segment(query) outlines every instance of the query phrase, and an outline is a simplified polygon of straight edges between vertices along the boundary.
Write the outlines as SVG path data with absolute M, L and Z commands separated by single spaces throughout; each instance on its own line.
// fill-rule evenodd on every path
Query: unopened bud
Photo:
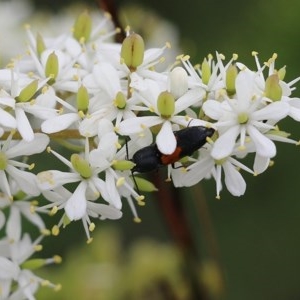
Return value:
M 279 79 L 278 74 L 272 74 L 274 75 L 270 75 L 266 80 L 265 87 L 265 96 L 273 101 L 277 101 L 281 100 L 282 96 L 282 89 L 279 83 Z
M 38 33 L 36 39 L 36 50 L 39 57 L 40 57 L 42 53 L 46 48 L 43 37 Z
M 77 107 L 78 111 L 81 111 L 85 113 L 87 112 L 89 104 L 89 95 L 87 90 L 86 87 L 82 86 L 80 86 L 78 90 L 76 101 L 77 101 Z
M 7 166 L 7 158 L 4 152 L 0 152 L 0 170 L 5 170 Z
M 120 91 L 116 94 L 116 97 L 114 101 L 114 105 L 119 109 L 124 109 L 126 106 L 126 98 L 124 94 Z
M 36 258 L 38 259 L 32 259 L 28 260 L 23 263 L 22 263 L 21 267 L 24 269 L 26 269 L 33 270 L 38 269 L 44 266 L 45 264 L 46 266 L 47 260 L 45 259 L 40 259 Z
M 134 71 L 137 67 L 143 63 L 144 57 L 144 51 L 145 49 L 144 42 L 143 38 L 139 35 L 135 33 L 132 33 L 123 40 L 121 51 L 121 58 L 131 71 Z
M 286 66 L 285 66 L 281 68 L 280 68 L 277 73 L 280 80 L 284 80 L 286 73 Z
M 210 65 L 207 59 L 205 57 L 204 59 L 201 66 L 202 78 L 202 82 L 206 85 L 208 84 L 211 76 L 211 70 Z
M 127 160 L 115 160 L 112 165 L 115 170 L 123 171 L 127 170 L 131 170 L 135 165 L 136 164 L 131 161 Z
M 46 77 L 50 77 L 51 78 L 50 81 L 53 81 L 49 83 L 51 84 L 54 83 L 56 77 L 57 77 L 59 69 L 59 64 L 57 54 L 56 56 L 55 52 L 52 52 L 48 57 L 45 68 L 45 73 Z
M 143 178 L 139 177 L 135 177 L 135 181 L 139 190 L 139 191 L 146 192 L 151 192 L 158 191 L 158 190 L 153 183 Z
M 226 73 L 226 86 L 227 92 L 229 96 L 233 95 L 236 93 L 235 84 L 236 78 L 238 74 L 238 71 L 236 66 L 234 65 L 230 65 L 227 70 Z
M 38 85 L 38 80 L 37 80 L 32 81 L 32 82 L 22 89 L 18 97 L 16 97 L 16 100 L 19 102 L 27 102 L 31 100 L 34 95 L 37 91 Z
M 162 92 L 161 92 L 157 100 L 157 108 L 162 117 L 167 119 L 168 118 L 169 118 L 174 114 L 175 110 L 175 101 L 174 97 L 170 92 L 166 91 Z
M 74 27 L 73 37 L 80 42 L 85 42 L 89 40 L 91 34 L 92 26 L 92 20 L 90 16 L 87 11 L 84 11 L 84 12 L 80 14 L 75 22 Z
M 178 99 L 180 97 L 184 94 L 185 94 L 188 89 L 188 76 L 186 70 L 181 67 L 175 67 L 169 74 L 169 90 L 175 98 L 176 99 Z
M 91 177 L 92 175 L 92 170 L 88 161 L 87 161 L 79 155 L 77 154 L 72 154 L 71 156 L 71 160 L 70 160 L 74 169 L 80 174 L 80 176 L 86 179 Z

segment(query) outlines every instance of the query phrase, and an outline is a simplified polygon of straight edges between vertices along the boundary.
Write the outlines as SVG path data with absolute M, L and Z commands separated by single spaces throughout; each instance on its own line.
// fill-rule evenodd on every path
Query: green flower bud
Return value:
M 272 74 L 274 75 L 270 75 L 266 80 L 265 87 L 265 96 L 273 101 L 277 101 L 281 100 L 282 96 L 282 89 L 279 83 L 279 78 L 278 74 Z
M 228 95 L 234 95 L 236 91 L 235 86 L 235 81 L 238 74 L 238 71 L 236 66 L 234 65 L 230 65 L 227 70 L 226 73 L 226 87 Z
M 291 134 L 287 132 L 279 130 L 273 129 L 274 130 L 270 130 L 269 129 L 268 134 L 273 135 L 280 136 L 278 137 L 288 138 Z
M 123 40 L 121 51 L 121 62 L 124 62 L 128 67 L 131 71 L 135 71 L 137 67 L 143 63 L 145 47 L 143 38 L 139 35 L 135 33 L 132 33 Z
M 246 124 L 248 122 L 249 118 L 248 114 L 246 113 L 240 113 L 238 116 L 238 120 L 239 124 Z
M 36 39 L 36 50 L 39 57 L 40 57 L 42 53 L 46 48 L 43 37 L 38 33 Z
M 63 228 L 64 228 L 71 223 L 71 221 L 65 213 L 63 216 Z
M 59 64 L 57 54 L 56 56 L 55 52 L 52 52 L 48 57 L 45 68 L 45 76 L 47 77 L 51 77 L 51 78 L 48 83 L 51 84 L 53 84 L 54 83 L 59 71 Z
M 135 177 L 135 181 L 139 190 L 139 191 L 146 192 L 151 192 L 158 191 L 158 190 L 153 183 L 143 178 L 137 177 Z
M 171 117 L 174 114 L 175 110 L 175 101 L 174 97 L 170 92 L 166 91 L 162 92 L 161 92 L 157 100 L 157 108 L 162 117 L 167 119 Z
M 127 160 L 115 160 L 112 165 L 115 170 L 125 171 L 126 170 L 131 170 L 135 165 L 136 164 L 131 161 Z
M 116 96 L 115 100 L 114 101 L 114 105 L 119 109 L 124 109 L 126 106 L 126 98 L 124 94 L 120 91 L 119 91 Z
M 21 266 L 23 269 L 27 269 L 32 270 L 38 269 L 46 265 L 47 264 L 47 260 L 46 259 L 42 259 L 36 258 L 37 259 L 32 259 L 28 260 L 21 264 Z
M 77 154 L 72 154 L 71 157 L 71 162 L 73 167 L 81 176 L 82 177 L 86 179 L 91 177 L 92 175 L 92 170 L 89 163 L 79 155 Z
M 77 103 L 77 107 L 78 111 L 81 111 L 85 113 L 87 112 L 89 104 L 89 95 L 87 89 L 83 85 L 81 86 L 80 86 L 78 90 L 76 99 Z
M 286 73 L 286 67 L 285 66 L 281 68 L 280 68 L 277 73 L 280 80 L 284 80 Z
M 33 80 L 32 82 L 22 89 L 19 95 L 19 96 L 16 97 L 16 101 L 19 102 L 26 102 L 30 101 L 37 91 L 38 85 L 38 80 Z
M 4 152 L 0 152 L 0 170 L 5 170 L 7 166 L 7 158 Z
M 74 26 L 73 37 L 80 42 L 85 42 L 89 40 L 91 34 L 92 28 L 92 20 L 90 16 L 87 11 L 84 11 L 84 12 L 80 14 L 75 22 Z
M 210 79 L 211 75 L 211 69 L 208 61 L 205 57 L 204 59 L 201 66 L 202 78 L 202 82 L 207 85 Z

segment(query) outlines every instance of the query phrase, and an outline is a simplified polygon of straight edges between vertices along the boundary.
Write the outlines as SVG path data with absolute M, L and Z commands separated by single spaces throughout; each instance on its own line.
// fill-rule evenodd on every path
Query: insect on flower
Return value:
M 186 156 L 191 156 L 194 152 L 202 147 L 207 141 L 207 137 L 211 137 L 215 133 L 215 129 L 202 126 L 194 126 L 192 127 L 188 127 L 174 132 L 177 143 L 175 150 L 172 154 L 164 154 L 160 152 L 158 148 L 156 142 L 139 150 L 134 154 L 131 160 L 135 165 L 132 170 L 132 173 L 138 172 L 141 173 L 145 173 L 153 171 L 159 168 L 170 164 L 174 165 L 174 163 L 178 161 L 182 158 Z

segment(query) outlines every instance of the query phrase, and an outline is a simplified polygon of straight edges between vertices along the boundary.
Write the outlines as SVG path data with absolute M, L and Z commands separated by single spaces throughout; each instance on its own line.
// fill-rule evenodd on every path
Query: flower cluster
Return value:
M 236 54 L 226 63 L 222 54 L 210 55 L 202 61 L 201 66 L 192 66 L 188 56 L 179 56 L 174 59 L 174 64 L 158 72 L 170 45 L 167 43 L 160 48 L 147 49 L 141 36 L 129 30 L 122 44 L 114 43 L 113 36 L 120 30 L 113 28 L 109 16 L 102 16 L 100 22 L 94 25 L 88 13 L 84 12 L 77 19 L 71 32 L 64 33 L 54 38 L 46 38 L 39 34 L 35 37 L 27 26 L 28 46 L 26 54 L 13 60 L 6 68 L 0 70 L 0 171 L 1 207 L 10 211 L 8 219 L 0 210 L 0 228 L 5 228 L 6 236 L 0 251 L 0 296 L 9 299 L 13 299 L 10 289 L 13 281 L 19 285 L 16 292 L 30 299 L 41 281 L 26 268 L 28 259 L 37 243 L 32 243 L 27 234 L 22 234 L 21 216 L 23 215 L 43 233 L 48 233 L 40 216 L 44 213 L 52 215 L 61 213 L 60 221 L 50 231 L 55 235 L 72 221 L 81 220 L 89 242 L 90 233 L 95 227 L 93 220 L 118 219 L 122 217 L 122 207 L 124 199 L 131 208 L 135 221 L 140 222 L 135 206 L 144 204 L 143 191 L 155 191 L 154 185 L 134 174 L 134 170 L 143 170 L 143 162 L 130 159 L 138 151 L 151 151 L 149 159 L 154 169 L 168 164 L 168 176 L 177 187 L 194 185 L 204 179 L 213 178 L 216 183 L 216 195 L 219 199 L 222 188 L 222 173 L 227 190 L 236 197 L 245 194 L 246 183 L 241 174 L 241 170 L 257 175 L 265 171 L 276 154 L 276 142 L 298 143 L 289 138 L 289 134 L 279 129 L 278 122 L 289 116 L 296 121 L 300 121 L 300 99 L 291 97 L 298 78 L 290 82 L 284 81 L 286 68 L 275 69 L 276 55 L 272 56 L 266 64 L 260 65 L 257 54 L 253 53 L 257 68 L 253 71 L 240 62 Z M 213 129 L 203 142 L 204 147 L 191 147 L 188 139 L 179 147 L 178 131 L 199 125 L 206 130 Z M 39 164 L 42 170 L 37 175 L 29 161 L 35 155 L 43 152 L 44 156 L 50 157 L 51 163 L 62 162 L 66 169 Z M 253 166 L 247 166 L 240 161 L 249 154 L 254 156 Z M 14 249 L 25 243 L 28 251 L 16 255 Z M 182 161 L 180 152 L 192 154 Z M 36 197 L 41 197 L 44 201 L 35 201 Z

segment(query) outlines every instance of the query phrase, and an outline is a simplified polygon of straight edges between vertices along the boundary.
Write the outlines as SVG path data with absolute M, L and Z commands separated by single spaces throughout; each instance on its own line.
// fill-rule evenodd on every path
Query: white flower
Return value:
M 24 216 L 28 221 L 36 226 L 41 232 L 45 230 L 45 225 L 43 219 L 39 215 L 32 211 L 32 205 L 29 199 L 19 200 L 12 201 L 7 195 L 3 194 L 0 197 L 0 209 L 9 208 L 9 213 L 6 219 L 4 215 L 3 223 L 6 221 L 6 235 L 10 241 L 16 241 L 20 240 L 22 231 L 22 216 Z M 0 224 L 0 228 L 5 224 Z
M 11 141 L 12 133 L 6 141 L 2 142 L 0 150 L 0 160 L 1 164 L 0 173 L 0 187 L 3 192 L 11 198 L 12 196 L 10 185 L 7 174 L 15 181 L 19 189 L 27 194 L 32 196 L 36 196 L 40 194 L 39 190 L 36 183 L 36 175 L 30 172 L 24 171 L 23 168 L 29 169 L 33 166 L 13 159 L 16 157 L 30 155 L 43 152 L 49 142 L 49 137 L 43 134 L 38 133 L 34 135 L 34 139 L 30 142 L 23 140 L 16 142 Z
M 104 118 L 114 122 L 116 127 L 118 127 L 121 120 L 129 118 L 135 117 L 134 111 L 147 110 L 140 105 L 139 104 L 139 100 L 133 97 L 127 99 L 127 90 L 122 85 L 119 73 L 112 65 L 104 62 L 95 65 L 92 73 L 83 79 L 83 84 L 86 86 L 90 93 L 94 95 L 90 100 L 89 109 L 89 115 L 80 124 L 79 129 L 82 135 L 87 136 L 95 136 L 98 131 L 98 122 Z
M 273 124 L 268 124 L 268 120 L 279 120 L 283 118 L 288 114 L 289 108 L 285 102 L 279 101 L 265 105 L 261 98 L 253 97 L 253 87 L 254 83 L 252 73 L 241 71 L 236 78 L 236 95 L 234 99 L 227 98 L 225 101 L 221 103 L 215 100 L 207 100 L 203 105 L 203 109 L 206 115 L 218 122 L 214 124 L 218 129 L 220 136 L 215 142 L 212 151 L 212 156 L 216 159 L 221 159 L 231 155 L 236 143 L 237 138 L 240 136 L 240 144 L 241 150 L 245 145 L 246 136 L 249 135 L 255 146 L 256 152 L 261 156 L 270 158 L 276 155 L 276 149 L 275 144 L 264 134 L 269 130 L 274 128 Z
M 87 207 L 87 201 L 92 193 L 94 198 L 97 198 L 101 195 L 103 199 L 115 207 L 120 210 L 122 206 L 121 199 L 116 187 L 116 182 L 118 177 L 111 167 L 111 162 L 114 158 L 114 154 L 117 148 L 117 135 L 113 136 L 109 134 L 103 137 L 101 144 L 98 148 L 89 152 L 88 139 L 86 139 L 86 144 L 84 157 L 77 156 L 75 157 L 76 161 L 72 163 L 53 150 L 50 150 L 53 154 L 70 168 L 71 172 L 63 172 L 55 170 L 41 172 L 37 176 L 39 186 L 41 190 L 53 190 L 64 185 L 65 184 L 73 182 L 79 182 L 74 192 L 63 205 L 63 206 L 68 217 L 71 221 L 81 219 L 86 215 Z M 104 171 L 105 174 L 105 182 L 97 176 Z M 75 164 L 79 165 L 76 168 Z
M 211 154 L 212 146 L 209 144 L 205 144 L 207 145 L 199 150 L 199 156 L 198 160 L 186 168 L 186 169 L 183 173 L 181 169 L 172 169 L 172 176 L 175 186 L 192 186 L 196 184 L 205 178 L 213 177 L 216 182 L 216 197 L 220 199 L 220 192 L 222 189 L 222 169 L 224 173 L 224 178 L 225 184 L 228 190 L 232 195 L 236 196 L 240 196 L 244 194 L 246 189 L 246 183 L 241 174 L 237 169 L 238 168 L 242 169 L 254 175 L 254 172 L 231 156 L 228 157 L 219 161 L 214 159 Z
M 152 127 L 156 125 L 163 124 L 157 136 L 156 141 L 158 148 L 162 153 L 167 154 L 173 153 L 176 147 L 176 140 L 172 128 L 172 124 L 187 126 L 189 122 L 189 118 L 178 114 L 203 98 L 204 92 L 202 89 L 197 89 L 189 90 L 176 100 L 174 112 L 171 116 L 166 117 L 161 114 L 158 108 L 157 103 L 159 95 L 164 91 L 160 89 L 158 84 L 153 81 L 149 81 L 147 91 L 140 91 L 140 98 L 146 106 L 148 106 L 150 111 L 154 112 L 157 116 L 144 116 L 127 119 L 121 122 L 118 131 L 121 134 L 126 135 L 130 135 L 141 132 L 146 128 Z
M 14 241 L 1 240 L 0 263 L 0 278 L 1 296 L 5 296 L 1 299 L 35 299 L 34 295 L 39 287 L 42 285 L 46 285 L 54 288 L 58 287 L 51 283 L 37 276 L 30 270 L 24 267 L 23 263 L 25 262 L 33 255 L 38 244 L 42 240 L 42 235 L 33 242 L 32 242 L 28 234 L 24 234 L 22 240 Z M 43 259 L 43 265 L 56 262 L 56 258 Z M 16 284 L 16 285 L 12 290 L 12 284 Z
M 5 90 L 2 90 L 0 94 L 0 106 L 2 101 L 2 103 L 13 108 L 14 118 L 6 113 L 2 113 L 0 108 L 0 114 L 3 120 L 0 124 L 9 128 L 16 128 L 24 139 L 27 141 L 32 141 L 34 137 L 34 122 L 29 120 L 27 114 L 30 114 L 39 119 L 46 119 L 55 116 L 58 112 L 51 105 L 47 104 L 43 101 L 44 95 L 43 93 L 37 97 L 33 98 L 34 94 L 41 89 L 48 80 L 41 81 L 37 81 L 20 72 L 16 68 L 13 70 L 7 70 L 7 72 L 2 71 L 0 75 L 0 81 L 4 86 Z M 19 98 L 20 94 L 27 88 L 32 96 L 24 99 Z
M 83 195 L 83 198 L 86 202 L 86 207 L 84 215 L 81 218 L 86 235 L 89 242 L 91 240 L 90 233 L 94 228 L 94 224 L 91 220 L 91 218 L 101 219 L 102 220 L 109 219 L 114 220 L 118 219 L 122 217 L 122 212 L 118 209 L 111 205 L 96 202 L 97 199 L 94 194 L 87 191 L 87 195 Z M 42 193 L 49 202 L 51 203 L 44 206 L 35 208 L 37 212 L 41 212 L 53 214 L 58 210 L 65 208 L 66 204 L 70 202 L 69 200 L 72 196 L 72 193 L 64 187 L 59 187 L 53 190 L 46 190 Z M 65 219 L 63 215 L 57 225 L 58 229 L 59 228 L 64 225 Z M 68 205 L 76 205 L 76 199 L 74 199 L 74 202 Z M 80 209 L 75 209 L 75 212 L 80 212 Z

